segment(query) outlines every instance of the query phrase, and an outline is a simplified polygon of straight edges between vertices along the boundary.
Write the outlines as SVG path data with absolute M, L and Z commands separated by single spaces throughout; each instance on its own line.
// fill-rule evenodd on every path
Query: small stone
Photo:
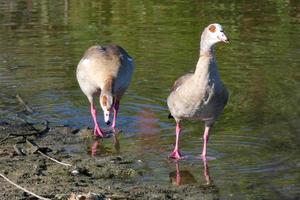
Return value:
M 79 174 L 79 172 L 76 168 L 75 170 L 73 170 L 72 169 L 71 174 L 75 176 Z

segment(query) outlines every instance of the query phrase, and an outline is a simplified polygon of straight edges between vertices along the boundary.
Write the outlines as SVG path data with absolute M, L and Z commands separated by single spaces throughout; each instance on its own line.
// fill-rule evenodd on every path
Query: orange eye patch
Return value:
M 105 96 L 102 97 L 102 102 L 103 106 L 107 106 L 107 97 Z
M 214 33 L 216 30 L 216 26 L 215 25 L 211 25 L 209 28 L 210 32 Z

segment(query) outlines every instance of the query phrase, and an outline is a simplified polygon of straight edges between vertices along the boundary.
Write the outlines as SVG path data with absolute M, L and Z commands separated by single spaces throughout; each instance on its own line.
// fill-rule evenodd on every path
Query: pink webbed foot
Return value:
M 99 137 L 105 137 L 105 135 L 103 131 L 98 127 L 100 126 L 95 125 L 94 130 L 94 136 Z
M 174 150 L 169 156 L 169 158 L 172 158 L 178 160 L 183 158 L 183 157 L 180 151 L 178 150 Z
M 116 120 L 114 118 L 112 125 L 111 124 L 111 129 L 114 130 L 116 129 Z
M 94 128 L 94 135 L 98 137 L 104 137 L 105 135 L 103 131 L 101 130 L 97 122 L 97 118 L 96 109 L 94 105 L 93 104 L 92 102 L 91 104 L 91 114 L 95 125 Z
M 117 134 L 121 132 L 123 131 L 121 129 L 116 127 L 116 125 L 115 121 L 114 121 L 112 126 L 110 128 L 113 133 Z

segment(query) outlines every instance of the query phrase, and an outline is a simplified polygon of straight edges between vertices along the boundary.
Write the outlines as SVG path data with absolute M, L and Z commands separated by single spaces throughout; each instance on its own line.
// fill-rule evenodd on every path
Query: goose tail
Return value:
M 172 113 L 169 113 L 168 118 L 169 119 L 175 118 L 170 114 Z

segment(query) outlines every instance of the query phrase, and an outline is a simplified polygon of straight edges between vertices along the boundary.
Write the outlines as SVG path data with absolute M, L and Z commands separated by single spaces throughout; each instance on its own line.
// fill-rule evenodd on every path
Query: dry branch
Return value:
M 45 157 L 57 163 L 68 167 L 73 166 L 71 164 L 65 163 L 57 160 L 43 153 L 42 151 L 38 150 L 38 154 L 39 153 Z
M 9 132 L 2 140 L 1 138 L 0 145 L 2 143 L 10 137 L 11 135 Z
M 20 186 L 13 182 L 5 176 L 4 175 L 0 173 L 0 176 L 8 182 L 13 185 L 29 194 L 31 194 L 33 196 L 37 197 L 38 199 L 45 200 L 51 200 L 51 199 L 40 196 Z
M 18 100 L 25 108 L 29 113 L 33 113 L 34 112 L 32 108 L 25 102 L 19 94 L 17 94 L 16 97 Z
M 31 141 L 26 139 L 26 142 L 29 146 L 30 144 L 31 149 L 33 149 L 33 152 L 37 152 L 43 156 L 57 163 L 68 167 L 72 166 L 71 164 L 65 163 L 57 160 L 49 156 L 41 151 L 38 145 Z

